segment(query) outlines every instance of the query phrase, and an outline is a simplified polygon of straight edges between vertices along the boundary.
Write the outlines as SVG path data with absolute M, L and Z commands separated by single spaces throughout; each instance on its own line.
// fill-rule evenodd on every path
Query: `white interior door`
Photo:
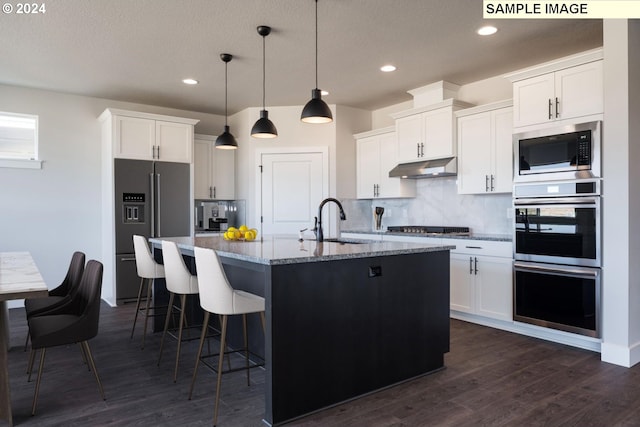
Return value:
M 262 233 L 267 234 L 295 234 L 300 230 L 306 228 L 312 229 L 319 204 L 326 196 L 326 179 L 327 175 L 323 152 L 303 152 L 301 153 L 262 153 L 261 157 L 262 173 Z M 329 230 L 329 211 L 323 220 L 325 230 Z

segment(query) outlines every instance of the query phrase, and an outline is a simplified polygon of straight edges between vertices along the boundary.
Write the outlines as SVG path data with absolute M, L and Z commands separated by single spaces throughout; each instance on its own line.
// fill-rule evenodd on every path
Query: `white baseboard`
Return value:
M 537 326 L 519 322 L 498 320 L 456 311 L 450 311 L 450 317 L 456 319 L 478 324 L 519 334 L 541 339 L 588 350 L 596 352 L 601 352 L 601 340 L 576 334 L 566 332 Z

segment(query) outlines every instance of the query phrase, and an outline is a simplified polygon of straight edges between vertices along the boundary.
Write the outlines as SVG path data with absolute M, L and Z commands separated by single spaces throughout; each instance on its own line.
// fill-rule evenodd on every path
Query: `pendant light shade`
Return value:
M 318 18 L 317 7 L 318 0 L 315 0 L 315 77 L 316 87 L 312 91 L 312 98 L 304 107 L 301 116 L 301 120 L 306 123 L 328 123 L 333 121 L 332 113 L 329 107 L 321 98 L 321 92 L 318 88 Z
M 268 112 L 265 106 L 265 97 L 266 87 L 265 83 L 266 79 L 265 43 L 266 36 L 270 34 L 271 28 L 267 26 L 258 26 L 257 29 L 258 34 L 263 37 L 263 96 L 262 100 L 263 108 L 260 112 L 260 117 L 253 126 L 251 132 L 252 137 L 265 139 L 278 137 L 277 130 L 275 126 L 268 117 Z
M 227 91 L 228 87 L 227 82 L 227 72 L 228 62 L 232 61 L 233 55 L 224 53 L 220 55 L 222 61 L 225 62 L 225 124 L 223 133 L 218 136 L 215 143 L 215 147 L 218 149 L 237 149 L 238 145 L 236 140 L 234 136 L 230 133 L 228 124 L 227 123 L 228 114 L 227 113 Z

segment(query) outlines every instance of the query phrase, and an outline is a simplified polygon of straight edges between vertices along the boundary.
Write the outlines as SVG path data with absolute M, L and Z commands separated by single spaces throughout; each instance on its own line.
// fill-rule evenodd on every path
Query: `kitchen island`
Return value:
M 215 249 L 221 259 L 227 276 L 233 287 L 264 296 L 266 300 L 266 333 L 263 341 L 258 319 L 253 319 L 249 326 L 253 352 L 264 356 L 266 369 L 265 388 L 265 423 L 278 425 L 304 415 L 403 381 L 444 368 L 444 353 L 449 352 L 449 250 L 454 247 L 390 242 L 339 243 L 335 242 L 300 241 L 294 236 L 269 236 L 254 242 L 229 242 L 218 236 L 166 238 L 177 243 L 187 261 L 192 261 L 194 246 Z M 151 239 L 157 258 L 161 261 L 161 238 Z M 236 318 L 235 333 L 240 337 L 240 320 Z

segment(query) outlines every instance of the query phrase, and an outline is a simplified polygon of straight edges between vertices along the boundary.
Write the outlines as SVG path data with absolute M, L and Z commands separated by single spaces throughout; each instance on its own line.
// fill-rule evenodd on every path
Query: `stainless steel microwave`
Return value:
M 554 128 L 513 134 L 514 154 L 514 182 L 552 181 L 556 180 L 601 178 L 601 121 L 595 121 L 586 123 L 570 125 Z

